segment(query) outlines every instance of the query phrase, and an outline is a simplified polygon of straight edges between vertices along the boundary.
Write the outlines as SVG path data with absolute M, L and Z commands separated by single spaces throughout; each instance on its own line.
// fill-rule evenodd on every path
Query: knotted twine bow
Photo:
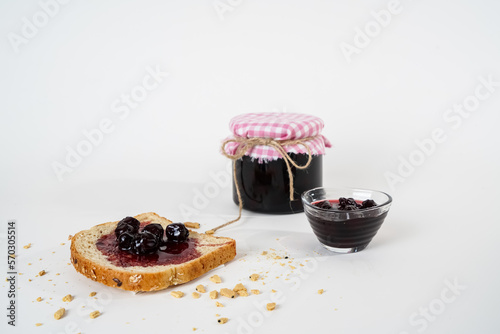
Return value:
M 233 161 L 233 177 L 238 199 L 239 209 L 239 214 L 237 218 L 206 232 L 208 234 L 212 234 L 217 230 L 240 220 L 243 206 L 240 189 L 239 185 L 237 181 L 236 165 L 235 161 L 241 158 L 255 146 L 261 145 L 273 147 L 283 158 L 286 164 L 289 177 L 289 185 L 290 201 L 294 201 L 294 193 L 293 174 L 291 165 L 300 170 L 305 169 L 310 165 L 312 158 L 311 148 L 304 143 L 318 137 L 314 136 L 299 139 L 287 140 L 276 140 L 269 138 L 263 138 L 259 137 L 253 138 L 237 137 L 225 140 L 222 144 L 221 150 L 224 155 Z M 301 145 L 308 151 L 308 161 L 303 165 L 297 165 L 283 147 L 289 145 Z M 226 145 L 230 143 L 237 143 L 241 144 L 237 148 L 234 154 L 228 154 L 225 149 Z

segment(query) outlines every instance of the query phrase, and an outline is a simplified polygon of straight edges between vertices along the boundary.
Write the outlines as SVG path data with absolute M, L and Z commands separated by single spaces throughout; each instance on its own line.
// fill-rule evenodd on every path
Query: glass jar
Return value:
M 331 147 L 329 141 L 320 134 L 324 126 L 321 119 L 310 115 L 286 113 L 254 113 L 239 115 L 231 120 L 230 125 L 233 135 L 226 140 L 224 148 L 227 157 L 233 157 L 233 165 L 236 175 L 236 184 L 233 178 L 233 201 L 239 205 L 237 187 L 239 188 L 243 209 L 265 213 L 284 214 L 302 212 L 303 208 L 300 195 L 305 191 L 322 186 L 322 164 L 325 147 Z M 261 143 L 249 145 L 245 140 L 260 138 L 274 141 L 267 145 Z M 288 156 L 298 166 L 308 166 L 304 169 L 297 168 L 289 162 L 290 170 L 285 160 Z M 293 182 L 293 200 L 290 195 L 290 177 Z M 239 149 L 244 151 L 243 156 L 236 158 Z M 277 149 L 276 144 L 284 149 Z M 311 161 L 307 164 L 311 154 Z
M 293 182 L 294 190 L 294 200 L 290 201 L 290 179 L 284 159 L 279 159 L 262 163 L 258 163 L 255 159 L 245 156 L 233 162 L 236 166 L 236 173 L 237 181 L 240 186 L 240 191 L 244 209 L 257 212 L 282 214 L 291 213 L 302 212 L 303 208 L 300 196 L 303 192 L 314 188 L 322 186 L 322 155 L 312 156 L 310 165 L 304 170 L 299 169 L 292 167 Z M 299 165 L 303 165 L 308 162 L 308 154 L 299 154 L 289 153 L 289 156 Z M 233 179 L 233 199 L 236 204 L 239 204 L 236 188 Z

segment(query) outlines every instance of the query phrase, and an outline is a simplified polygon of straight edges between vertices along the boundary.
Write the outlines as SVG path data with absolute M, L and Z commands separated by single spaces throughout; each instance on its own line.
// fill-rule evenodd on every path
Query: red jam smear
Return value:
M 200 252 L 196 249 L 198 244 L 197 239 L 189 238 L 186 242 L 176 243 L 168 243 L 160 248 L 156 253 L 144 255 L 138 255 L 125 251 L 119 249 L 117 239 L 114 232 L 103 236 L 96 242 L 96 247 L 106 256 L 108 261 L 117 266 L 124 267 L 139 266 L 146 267 L 162 265 L 174 265 L 188 262 L 201 256 Z M 141 226 L 145 225 L 144 222 Z

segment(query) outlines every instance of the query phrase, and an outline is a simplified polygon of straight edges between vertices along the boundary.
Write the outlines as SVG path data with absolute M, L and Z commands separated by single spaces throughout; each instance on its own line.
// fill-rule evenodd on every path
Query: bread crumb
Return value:
M 240 291 L 247 291 L 247 290 L 242 283 L 238 283 L 233 289 L 233 291 L 237 292 Z
M 271 291 L 272 293 L 276 293 L 277 291 L 273 289 Z
M 61 319 L 64 316 L 65 312 L 65 308 L 61 308 L 54 313 L 54 318 L 57 320 Z
M 69 295 L 64 296 L 62 300 L 64 302 L 71 302 L 73 300 L 73 296 L 71 294 L 67 294 Z
M 212 299 L 216 299 L 218 297 L 218 293 L 215 289 L 213 292 L 212 290 L 209 294 L 209 297 Z
M 251 292 L 252 294 L 256 295 L 260 294 L 260 290 L 256 289 L 252 289 Z
M 276 306 L 276 303 L 268 303 L 266 306 L 267 310 L 270 311 L 274 310 Z
M 259 278 L 260 277 L 259 274 L 251 274 L 249 277 L 251 281 L 257 281 Z
M 192 292 L 192 297 L 196 299 L 200 298 L 200 294 L 197 292 Z
M 42 326 L 42 323 L 36 323 L 35 326 L 40 327 L 38 326 Z
M 215 283 L 217 284 L 221 283 L 221 279 L 218 275 L 214 275 L 210 277 L 210 280 Z
M 213 230 L 209 230 L 204 233 L 210 235 L 211 235 L 215 233 L 215 231 Z
M 320 295 L 324 293 L 324 289 L 319 289 L 318 291 L 318 295 L 319 293 Z
M 206 291 L 204 286 L 200 284 L 200 286 L 199 284 L 196 288 L 196 292 L 197 291 L 201 293 L 205 293 Z
M 66 244 L 64 243 L 59 244 L 62 245 L 62 246 Z
M 234 298 L 235 296 L 235 294 L 233 290 L 227 288 L 224 288 L 220 289 L 220 291 L 221 296 L 222 296 L 230 298 Z
M 41 276 L 45 275 L 47 273 L 45 272 L 47 271 L 44 270 L 40 271 L 38 275 Z
M 89 295 L 89 297 L 93 297 L 98 293 L 94 292 L 91 292 Z
M 196 229 L 200 228 L 200 224 L 199 223 L 189 222 L 185 222 L 184 225 L 188 228 L 192 228 Z
M 71 235 L 70 235 L 68 236 L 68 240 L 70 240 L 74 237 Z
M 295 266 L 289 265 L 289 267 L 293 270 L 297 269 L 296 268 Z
M 264 251 L 260 254 L 262 255 L 266 255 L 269 253 L 266 251 Z
M 39 296 L 36 300 L 37 302 L 41 302 L 43 299 L 40 297 Z
M 237 292 L 239 296 L 246 297 L 250 295 L 248 293 L 247 290 L 238 290 Z
M 193 328 L 192 330 L 195 331 L 198 329 L 194 327 Z
M 225 306 L 221 303 L 217 301 L 215 305 L 217 306 L 215 307 L 223 307 Z
M 176 298 L 180 298 L 183 297 L 184 293 L 181 291 L 174 291 L 170 292 L 171 295 Z
M 227 323 L 228 322 L 228 318 L 219 318 L 218 321 L 218 323 L 223 324 Z
M 28 244 L 22 247 L 25 249 L 29 249 L 31 247 L 31 243 Z
M 89 315 L 91 319 L 94 319 L 100 316 L 100 312 L 96 310 L 96 311 L 91 312 Z

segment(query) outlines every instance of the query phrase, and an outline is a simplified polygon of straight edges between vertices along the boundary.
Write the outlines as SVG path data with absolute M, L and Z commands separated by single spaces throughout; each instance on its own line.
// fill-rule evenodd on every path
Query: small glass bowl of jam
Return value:
M 319 241 L 326 249 L 340 253 L 349 253 L 358 252 L 366 248 L 378 231 L 388 214 L 392 201 L 392 197 L 384 192 L 362 189 L 340 188 L 327 188 L 319 187 L 304 192 L 301 197 L 305 213 L 313 231 Z

